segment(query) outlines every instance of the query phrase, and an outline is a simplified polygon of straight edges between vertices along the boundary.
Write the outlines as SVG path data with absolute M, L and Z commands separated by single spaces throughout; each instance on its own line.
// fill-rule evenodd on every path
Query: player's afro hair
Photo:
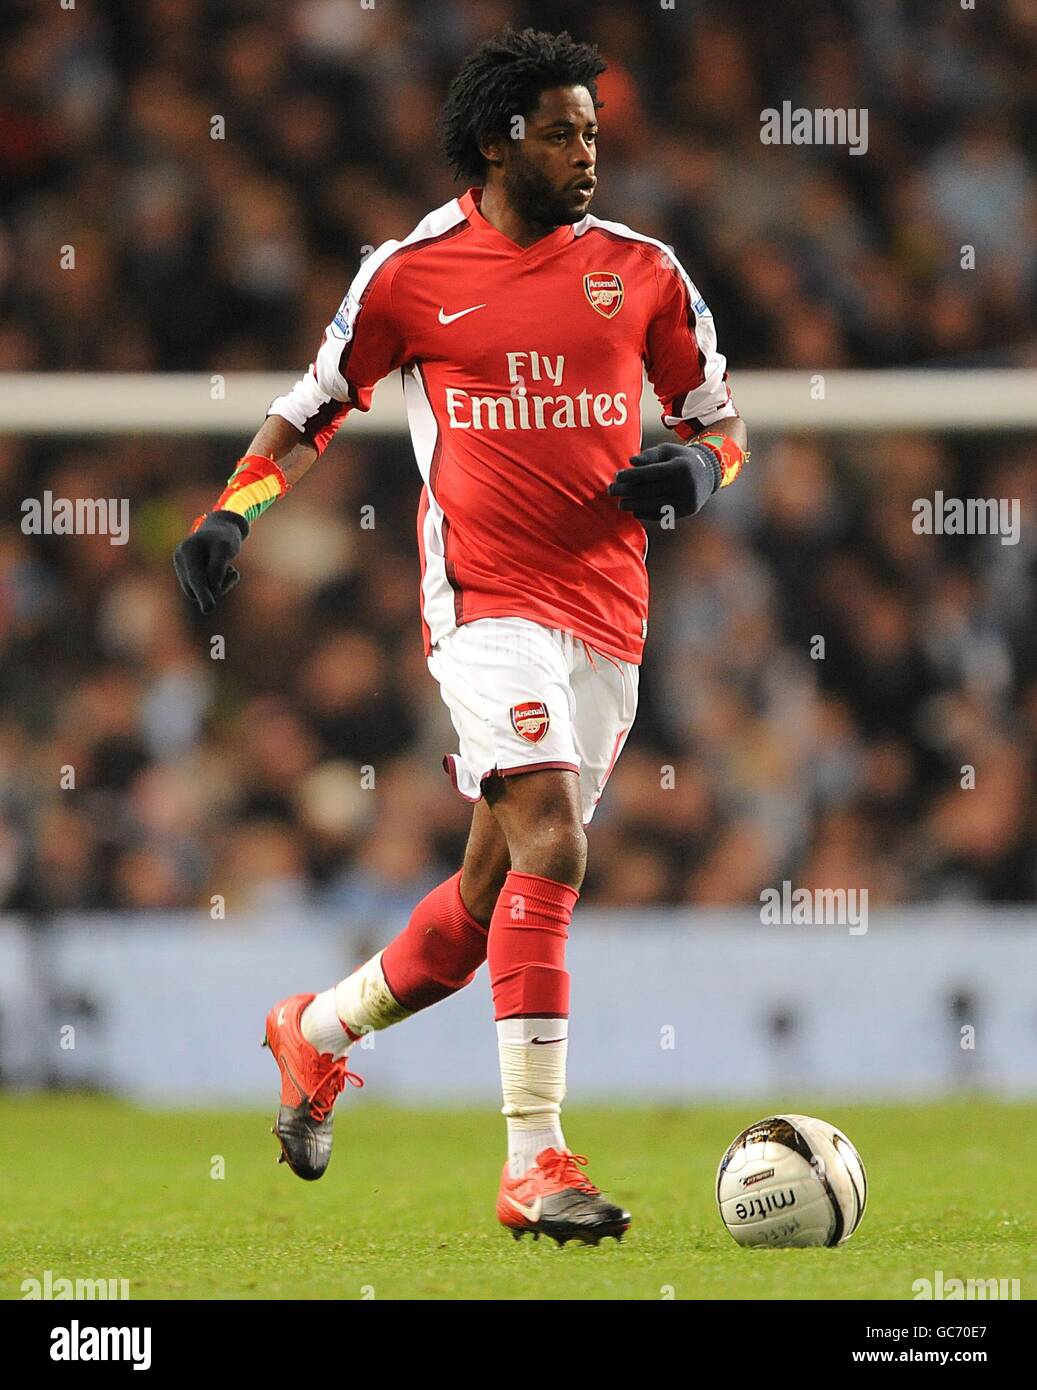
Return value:
M 553 34 L 528 28 L 517 32 L 509 26 L 480 45 L 466 60 L 452 82 L 441 113 L 440 140 L 444 156 L 459 178 L 483 178 L 486 162 L 480 151 L 480 143 L 510 135 L 515 115 L 528 116 L 537 106 L 541 92 L 552 87 L 581 85 L 587 88 L 596 107 L 600 107 L 595 81 L 607 67 L 595 47 L 574 41 L 568 32 Z

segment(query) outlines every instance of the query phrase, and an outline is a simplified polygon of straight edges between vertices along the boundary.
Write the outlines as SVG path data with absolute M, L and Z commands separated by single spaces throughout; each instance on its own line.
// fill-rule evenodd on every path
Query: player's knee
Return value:
M 571 772 L 556 770 L 535 770 L 526 775 L 497 779 L 486 784 L 484 791 L 506 836 L 512 869 L 553 879 L 578 889 L 582 883 L 586 865 L 587 847 L 581 816 L 578 781 Z
M 524 831 L 518 838 L 519 842 L 512 846 L 512 866 L 517 871 L 534 874 L 567 884 L 578 890 L 582 884 L 587 861 L 587 841 L 582 825 L 577 821 L 566 819 L 554 819 L 550 817 Z

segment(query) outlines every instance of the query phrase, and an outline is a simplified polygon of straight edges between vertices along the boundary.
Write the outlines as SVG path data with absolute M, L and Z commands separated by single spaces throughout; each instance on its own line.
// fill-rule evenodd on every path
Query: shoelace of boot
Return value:
M 555 1151 L 554 1155 L 543 1167 L 546 1174 L 555 1181 L 564 1182 L 566 1186 L 572 1187 L 591 1195 L 600 1195 L 600 1190 L 579 1170 L 589 1162 L 587 1156 L 573 1153 L 568 1151 L 564 1152 Z
M 311 1095 L 310 1108 L 311 1117 L 321 1123 L 330 1112 L 338 1096 L 348 1083 L 360 1089 L 365 1083 L 360 1076 L 349 1071 L 343 1058 L 333 1062 L 327 1073 L 323 1076 Z

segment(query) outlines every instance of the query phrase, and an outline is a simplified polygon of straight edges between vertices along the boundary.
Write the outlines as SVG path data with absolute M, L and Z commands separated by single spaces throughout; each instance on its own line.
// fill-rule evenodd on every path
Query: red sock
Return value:
M 382 970 L 392 995 L 406 1008 L 414 1012 L 440 1001 L 469 983 L 486 957 L 487 929 L 477 922 L 466 909 L 460 894 L 461 870 L 431 891 L 415 908 L 407 926 L 384 950 L 381 960 Z
M 508 873 L 492 917 L 489 930 L 488 957 L 496 1020 L 515 1017 L 568 1017 L 569 1008 L 569 976 L 564 966 L 566 942 L 573 909 L 580 894 L 569 886 L 541 876 L 512 870 Z

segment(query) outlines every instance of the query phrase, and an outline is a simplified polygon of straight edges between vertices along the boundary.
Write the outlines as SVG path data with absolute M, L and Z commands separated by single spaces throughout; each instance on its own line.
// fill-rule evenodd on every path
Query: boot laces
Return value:
M 593 1195 L 600 1195 L 600 1191 L 580 1169 L 586 1166 L 589 1160 L 586 1155 L 579 1155 L 567 1150 L 563 1151 L 553 1150 L 541 1164 L 542 1169 L 549 1178 L 566 1186 Z
M 322 1122 L 332 1109 L 338 1096 L 348 1083 L 358 1088 L 363 1087 L 364 1081 L 360 1076 L 348 1070 L 345 1057 L 332 1062 L 331 1066 L 315 1087 L 310 1098 L 310 1114 L 315 1121 Z

